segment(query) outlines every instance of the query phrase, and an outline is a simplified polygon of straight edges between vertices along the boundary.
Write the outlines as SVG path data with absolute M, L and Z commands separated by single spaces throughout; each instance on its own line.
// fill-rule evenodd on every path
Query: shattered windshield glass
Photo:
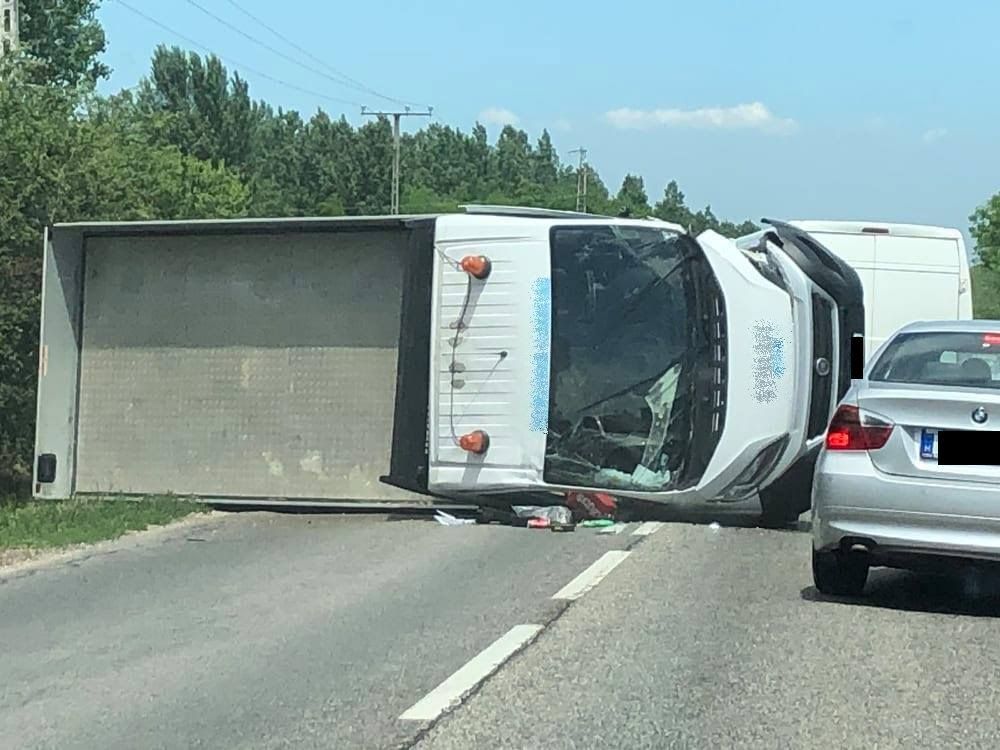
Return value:
M 587 226 L 552 230 L 552 370 L 545 481 L 570 486 L 612 488 L 657 492 L 692 483 L 694 467 L 703 468 L 708 459 L 693 460 L 693 432 L 698 421 L 696 388 L 710 356 L 707 323 L 699 313 L 699 284 L 715 279 L 697 244 L 690 237 L 651 227 Z

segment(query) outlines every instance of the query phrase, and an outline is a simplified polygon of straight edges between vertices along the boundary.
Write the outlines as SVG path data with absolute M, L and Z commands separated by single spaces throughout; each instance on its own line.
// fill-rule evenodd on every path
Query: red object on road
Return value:
M 552 525 L 550 519 L 546 518 L 532 518 L 527 521 L 528 528 L 536 528 L 543 529 L 548 528 Z
M 566 505 L 575 511 L 587 517 L 596 519 L 613 517 L 617 509 L 617 502 L 614 496 L 606 493 L 567 492 L 566 497 Z

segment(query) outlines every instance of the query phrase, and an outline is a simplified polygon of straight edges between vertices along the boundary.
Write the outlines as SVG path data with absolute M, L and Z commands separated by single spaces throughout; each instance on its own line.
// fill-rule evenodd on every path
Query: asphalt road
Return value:
M 436 750 L 480 748 L 996 747 L 1000 721 L 995 711 L 1000 660 L 1000 585 L 989 580 L 974 591 L 960 577 L 938 578 L 891 571 L 874 572 L 866 601 L 824 601 L 811 587 L 806 533 L 683 524 L 626 528 L 620 535 L 565 534 L 494 527 L 443 528 L 431 522 L 379 517 L 238 515 L 143 542 L 130 541 L 100 554 L 0 579 L 0 745 L 21 748 L 415 748 Z M 459 706 L 448 705 L 456 690 L 467 694 Z
M 994 708 L 1000 698 L 1000 590 L 995 581 L 971 594 L 964 578 L 938 578 L 881 570 L 872 574 L 868 601 L 824 601 L 812 587 L 808 564 L 809 536 L 803 533 L 677 525 L 665 527 L 638 546 L 633 554 L 451 715 L 438 722 L 417 747 L 421 750 L 492 748 L 996 748 L 1000 734 L 1000 718 Z
M 0 580 L 0 748 L 380 748 L 411 744 L 420 725 L 397 719 L 405 710 L 512 626 L 524 622 L 548 623 L 567 605 L 550 597 L 606 551 L 627 546 L 634 537 L 477 526 L 448 528 L 429 520 L 393 520 L 385 517 L 241 514 L 139 543 L 132 540 L 97 555 Z

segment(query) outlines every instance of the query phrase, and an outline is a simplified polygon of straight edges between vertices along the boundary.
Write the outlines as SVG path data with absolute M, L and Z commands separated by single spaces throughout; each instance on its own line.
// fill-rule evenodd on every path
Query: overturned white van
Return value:
M 801 228 L 771 221 L 762 242 L 744 249 L 710 231 L 696 238 L 665 222 L 504 207 L 471 207 L 460 215 L 58 225 L 46 235 L 35 488 L 41 498 L 93 493 L 194 495 L 218 501 L 282 502 L 401 501 L 426 496 L 476 503 L 505 496 L 556 502 L 568 491 L 602 491 L 653 503 L 737 501 L 760 493 L 766 517 L 783 521 L 808 508 L 812 461 L 832 410 L 850 382 L 852 346 L 864 329 L 863 288 L 856 272 Z
M 781 523 L 808 509 L 812 467 L 832 410 L 851 382 L 853 338 L 862 336 L 864 315 L 861 281 L 852 269 L 799 227 L 769 221 L 765 241 L 744 250 L 712 231 L 695 238 L 667 222 L 495 207 L 474 207 L 464 216 L 439 216 L 419 277 L 405 291 L 414 324 L 400 363 L 392 467 L 383 480 L 402 488 L 450 498 L 533 493 L 540 502 L 555 492 L 600 491 L 653 503 L 690 503 L 744 500 L 760 491 L 765 520 Z

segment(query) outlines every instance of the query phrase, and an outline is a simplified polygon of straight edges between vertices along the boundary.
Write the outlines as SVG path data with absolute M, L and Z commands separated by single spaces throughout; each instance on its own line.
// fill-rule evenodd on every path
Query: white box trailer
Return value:
M 406 501 L 425 499 L 378 481 L 389 461 L 393 422 L 402 293 L 409 246 L 429 225 L 401 217 L 63 224 L 52 227 L 45 239 L 37 426 L 36 495 L 52 499 L 91 493 L 151 494 L 170 493 L 231 500 Z

